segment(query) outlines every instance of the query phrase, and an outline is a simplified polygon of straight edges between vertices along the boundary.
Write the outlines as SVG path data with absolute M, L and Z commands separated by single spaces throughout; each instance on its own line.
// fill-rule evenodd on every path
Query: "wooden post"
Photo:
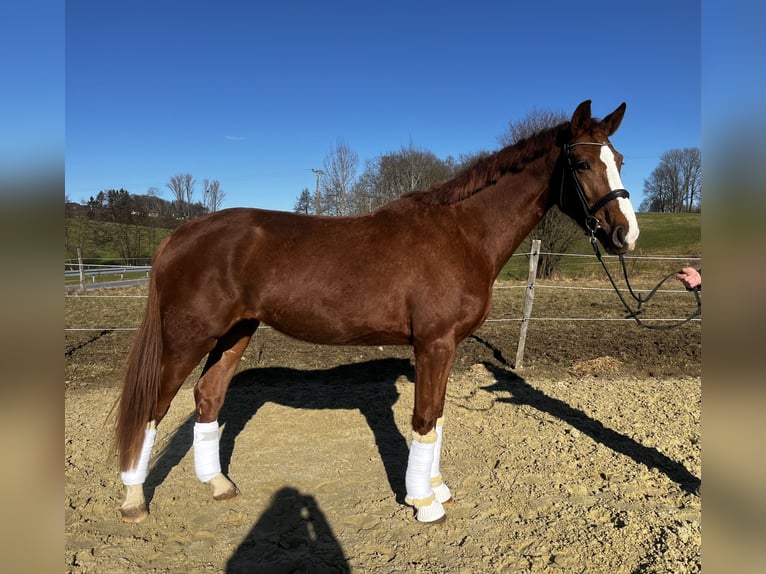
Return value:
M 85 291 L 85 282 L 84 269 L 81 252 L 81 248 L 77 247 L 77 252 L 79 268 L 79 275 L 80 291 L 83 292 Z
M 528 325 L 532 310 L 534 298 L 534 293 L 541 241 L 535 238 L 532 242 L 529 264 L 528 282 L 525 299 L 519 339 L 514 369 L 519 369 L 523 367 L 523 359 Z

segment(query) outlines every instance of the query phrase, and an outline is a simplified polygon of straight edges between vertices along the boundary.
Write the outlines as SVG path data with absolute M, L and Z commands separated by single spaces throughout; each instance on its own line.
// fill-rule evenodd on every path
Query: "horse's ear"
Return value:
M 604 118 L 601 122 L 602 127 L 604 128 L 608 136 L 610 136 L 616 132 L 623 118 L 626 108 L 626 104 L 624 101 L 616 110 Z
M 580 103 L 574 112 L 570 121 L 573 132 L 576 132 L 586 126 L 586 123 L 591 121 L 591 100 L 586 100 Z

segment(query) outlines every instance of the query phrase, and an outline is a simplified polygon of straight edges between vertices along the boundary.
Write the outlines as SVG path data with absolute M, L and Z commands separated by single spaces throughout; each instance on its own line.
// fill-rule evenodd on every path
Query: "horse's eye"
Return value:
M 585 171 L 590 169 L 590 167 L 589 162 L 585 161 L 581 161 L 576 164 L 576 169 L 579 171 Z

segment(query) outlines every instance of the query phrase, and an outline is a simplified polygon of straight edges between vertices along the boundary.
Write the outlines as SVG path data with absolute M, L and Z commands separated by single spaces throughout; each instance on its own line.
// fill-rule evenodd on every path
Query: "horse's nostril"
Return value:
M 624 245 L 626 236 L 625 229 L 621 226 L 617 226 L 614 231 L 612 239 L 615 246 L 620 246 Z

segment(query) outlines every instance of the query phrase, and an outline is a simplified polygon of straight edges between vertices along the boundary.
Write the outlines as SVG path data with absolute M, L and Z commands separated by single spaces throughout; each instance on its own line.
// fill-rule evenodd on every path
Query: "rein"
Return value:
M 665 282 L 678 272 L 674 271 L 663 277 L 649 293 L 646 297 L 635 293 L 630 283 L 624 258 L 622 254 L 618 256 L 623 272 L 625 283 L 631 296 L 637 303 L 636 310 L 632 309 L 620 291 L 601 254 L 595 235 L 591 234 L 589 238 L 597 258 L 601 264 L 615 292 L 628 313 L 626 317 L 634 319 L 639 326 L 654 330 L 669 330 L 683 325 L 701 315 L 702 308 L 699 285 L 691 290 L 696 298 L 696 309 L 687 317 L 675 323 L 662 325 L 650 325 L 640 319 L 639 315 L 643 310 L 643 305 L 649 302 Z
M 676 328 L 688 322 L 701 315 L 700 286 L 691 289 L 696 299 L 697 307 L 689 316 L 673 324 L 659 325 L 650 325 L 640 319 L 639 315 L 643 310 L 643 306 L 651 300 L 665 282 L 678 272 L 673 271 L 662 278 L 646 297 L 636 293 L 630 283 L 623 254 L 618 256 L 622 269 L 625 283 L 631 296 L 637 304 L 636 310 L 632 308 L 620 291 L 602 256 L 595 233 L 601 226 L 600 221 L 595 215 L 600 209 L 613 200 L 621 197 L 629 198 L 629 192 L 624 189 L 613 190 L 598 200 L 594 205 L 590 206 L 576 174 L 576 169 L 570 153 L 572 147 L 579 145 L 588 145 L 601 146 L 609 144 L 598 142 L 577 142 L 564 145 L 567 162 L 577 195 L 585 214 L 585 227 L 596 257 L 601 264 L 615 292 L 628 313 L 626 317 L 634 319 L 639 326 L 655 330 L 667 330 Z M 562 175 L 558 207 L 562 206 L 563 200 L 565 175 Z

